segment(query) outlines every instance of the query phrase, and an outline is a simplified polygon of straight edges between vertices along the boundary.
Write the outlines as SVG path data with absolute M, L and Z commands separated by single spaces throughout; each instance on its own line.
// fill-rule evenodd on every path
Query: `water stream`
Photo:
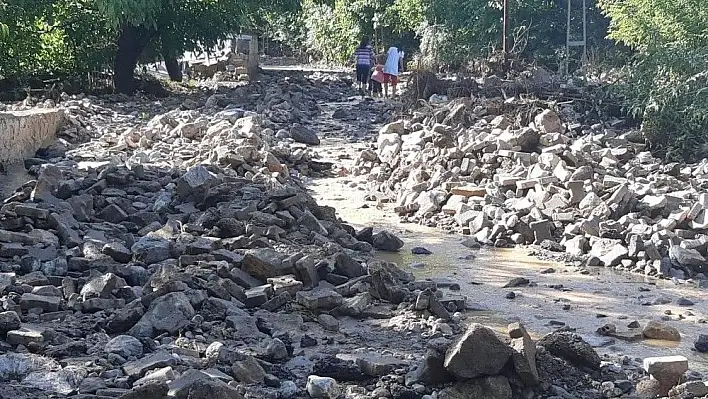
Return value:
M 378 252 L 376 257 L 395 262 L 421 279 L 434 279 L 459 283 L 460 291 L 445 290 L 451 294 L 463 294 L 474 310 L 467 313 L 467 320 L 482 323 L 505 333 L 508 322 L 522 321 L 536 338 L 565 325 L 575 329 L 601 353 L 618 353 L 637 358 L 670 355 L 682 355 L 688 357 L 692 370 L 708 372 L 708 356 L 693 350 L 693 342 L 700 333 L 708 333 L 708 305 L 704 291 L 693 287 L 603 268 L 592 268 L 582 272 L 577 267 L 539 260 L 524 249 L 490 249 L 470 250 L 461 244 L 465 237 L 418 225 L 400 223 L 390 203 L 378 208 L 374 202 L 365 202 L 366 192 L 352 182 L 363 182 L 363 177 L 348 176 L 310 181 L 309 187 L 320 204 L 335 207 L 339 217 L 357 228 L 368 226 L 392 231 L 404 240 L 406 246 L 397 253 Z M 636 320 L 643 326 L 650 320 L 661 320 L 681 330 L 682 340 L 678 342 L 645 340 L 635 341 L 642 329 L 628 329 L 628 323 Z M 337 162 L 346 168 L 352 165 L 358 151 L 365 145 L 329 141 L 319 150 L 323 158 Z M 625 339 L 602 337 L 596 333 L 597 328 L 611 322 Z M 514 277 L 525 277 L 533 283 L 529 287 L 501 288 Z M 432 251 L 433 255 L 413 255 L 410 250 L 418 245 Z M 695 302 L 695 306 L 681 307 L 675 303 L 680 296 Z M 509 291 L 514 291 L 516 298 L 506 299 Z

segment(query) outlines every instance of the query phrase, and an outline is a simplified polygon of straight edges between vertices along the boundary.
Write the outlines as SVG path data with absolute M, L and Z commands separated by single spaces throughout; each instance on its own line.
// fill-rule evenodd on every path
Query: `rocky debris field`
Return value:
M 544 109 L 545 104 L 518 98 L 462 98 L 413 110 L 407 117 L 384 126 L 372 148 L 360 154 L 353 172 L 368 179 L 367 188 L 377 193 L 380 201 L 395 201 L 396 211 L 406 221 L 435 226 L 469 235 L 469 246 L 479 244 L 500 247 L 534 244 L 547 251 L 562 254 L 564 260 L 634 271 L 651 276 L 662 276 L 706 287 L 708 236 L 708 160 L 694 165 L 664 164 L 649 153 L 641 133 L 620 128 L 622 121 L 583 125 L 571 107 L 558 106 L 556 110 Z
M 336 217 L 334 208 L 319 206 L 303 187 L 303 178 L 331 173 L 332 164 L 319 161 L 311 147 L 321 142 L 321 119 L 329 120 L 329 132 L 354 141 L 368 137 L 367 129 L 391 116 L 391 106 L 366 100 L 351 102 L 350 81 L 336 77 L 275 74 L 256 84 L 217 88 L 187 97 L 127 101 L 113 97 L 62 98 L 69 119 L 60 140 L 24 162 L 33 179 L 10 194 L 0 209 L 0 397 L 17 398 L 309 398 L 420 398 L 577 398 L 700 397 L 708 394 L 699 374 L 688 372 L 688 361 L 679 357 L 640 359 L 600 356 L 579 335 L 562 329 L 534 342 L 522 324 L 510 325 L 505 336 L 472 321 L 466 298 L 456 293 L 458 286 L 417 279 L 394 264 L 376 259 L 376 251 L 397 251 L 405 244 L 393 233 L 365 228 L 358 231 Z M 399 121 L 384 128 L 378 142 L 402 140 L 412 128 Z M 392 152 L 380 143 L 378 152 L 366 152 L 372 178 L 384 175 L 378 159 Z M 506 238 L 509 229 L 534 222 L 524 220 L 544 214 L 545 208 L 518 217 L 516 224 L 496 235 L 495 240 Z M 499 218 L 506 216 L 490 185 L 484 200 Z M 321 111 L 332 100 L 351 103 L 323 119 Z M 473 199 L 460 214 L 484 207 Z M 335 120 L 339 120 L 348 128 L 338 133 Z M 671 332 L 657 323 L 656 334 Z M 661 230 L 654 233 L 661 240 L 670 238 Z M 498 231 L 497 224 L 479 231 Z

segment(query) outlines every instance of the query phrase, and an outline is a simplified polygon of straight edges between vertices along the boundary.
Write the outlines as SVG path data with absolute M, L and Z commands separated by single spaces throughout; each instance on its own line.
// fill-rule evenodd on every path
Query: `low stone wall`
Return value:
M 37 150 L 43 146 L 51 143 L 57 132 L 64 122 L 64 112 L 57 109 L 34 109 L 25 111 L 0 112 L 0 162 L 5 163 L 17 162 L 34 155 Z

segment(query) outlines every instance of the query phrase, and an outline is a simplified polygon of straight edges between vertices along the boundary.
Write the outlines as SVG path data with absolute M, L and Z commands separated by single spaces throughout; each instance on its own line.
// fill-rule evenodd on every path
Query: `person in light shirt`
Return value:
M 399 47 L 393 46 L 388 49 L 386 62 L 383 68 L 384 78 L 384 95 L 388 97 L 390 83 L 392 91 L 391 89 L 392 96 L 395 96 L 397 92 L 397 85 L 399 80 L 399 76 L 403 62 L 404 52 Z

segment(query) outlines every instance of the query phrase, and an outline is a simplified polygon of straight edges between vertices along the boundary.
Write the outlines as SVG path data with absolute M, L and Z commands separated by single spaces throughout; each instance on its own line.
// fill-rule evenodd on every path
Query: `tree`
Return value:
M 695 161 L 708 155 L 708 89 L 708 9 L 702 0 L 600 0 L 601 9 L 611 18 L 609 37 L 636 50 L 635 61 L 622 71 L 618 90 L 625 98 L 625 110 L 642 120 L 642 128 L 654 152 L 668 160 L 680 160 Z
M 131 93 L 136 89 L 133 74 L 139 57 L 148 45 L 159 41 L 159 49 L 166 61 L 172 77 L 177 77 L 176 57 L 188 50 L 209 49 L 232 34 L 250 26 L 260 12 L 271 9 L 296 7 L 298 3 L 294 0 L 283 0 L 267 2 L 252 0 L 239 1 L 235 0 L 95 0 L 100 9 L 104 12 L 110 24 L 118 30 L 117 47 L 114 64 L 114 80 L 116 89 L 120 92 Z

